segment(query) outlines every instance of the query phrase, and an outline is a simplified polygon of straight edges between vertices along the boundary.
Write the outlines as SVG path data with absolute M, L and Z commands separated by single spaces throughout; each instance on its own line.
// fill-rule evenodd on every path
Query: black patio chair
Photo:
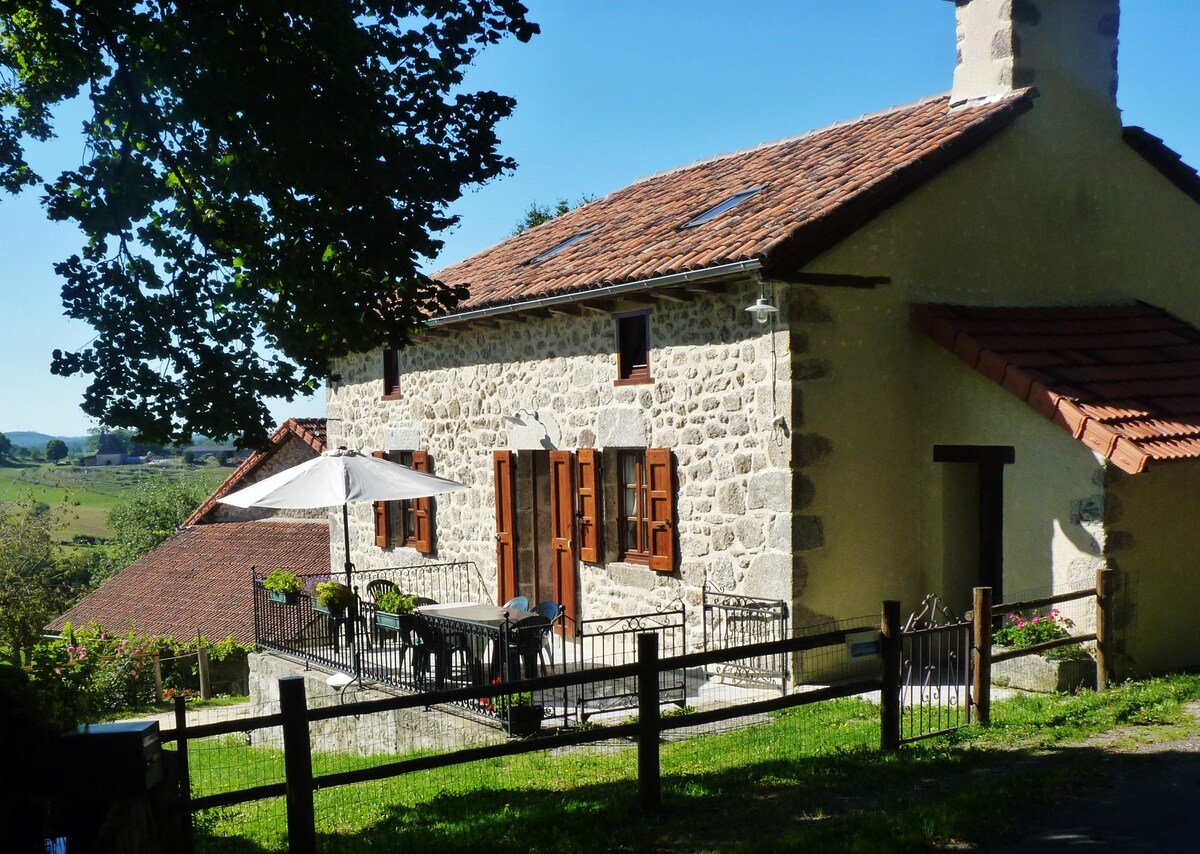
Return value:
M 522 678 L 536 678 L 538 674 L 538 665 L 543 649 L 543 641 L 552 631 L 553 623 L 542 615 L 534 615 L 526 618 L 510 626 L 508 638 L 501 638 L 500 665 L 497 669 L 510 680 Z

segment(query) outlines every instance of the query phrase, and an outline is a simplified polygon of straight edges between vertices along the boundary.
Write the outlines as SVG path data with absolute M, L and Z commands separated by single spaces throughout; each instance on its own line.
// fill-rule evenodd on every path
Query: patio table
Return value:
M 461 648 L 467 654 L 472 683 L 485 685 L 484 670 L 484 653 L 488 642 L 496 644 L 496 654 L 493 658 L 491 675 L 497 674 L 500 655 L 501 632 L 506 621 L 513 625 L 536 613 L 484 603 L 449 603 L 421 606 L 415 612 L 435 627 L 443 630 L 458 631 L 465 642 Z

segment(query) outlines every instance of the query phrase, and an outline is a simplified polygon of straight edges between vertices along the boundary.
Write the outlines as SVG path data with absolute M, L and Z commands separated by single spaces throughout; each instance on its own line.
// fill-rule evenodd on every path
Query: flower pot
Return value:
M 527 737 L 539 731 L 544 714 L 544 708 L 538 704 L 533 706 L 514 706 L 507 710 L 504 717 L 505 730 L 511 737 Z
M 284 604 L 293 605 L 297 603 L 299 595 L 297 592 L 290 592 L 268 591 L 270 601 Z
M 313 599 L 313 609 L 314 611 L 326 614 L 335 619 L 340 619 L 345 616 L 345 607 L 329 607 L 321 604 L 315 599 Z
M 1096 688 L 1096 666 L 1093 659 L 1049 660 L 1037 655 L 1028 655 L 991 664 L 991 681 L 993 685 L 1041 693 L 1073 693 L 1082 688 Z M 996 647 L 998 651 L 1007 647 Z
M 382 611 L 375 611 L 376 624 L 381 628 L 397 631 L 400 629 L 402 620 L 404 615 L 395 614 Z

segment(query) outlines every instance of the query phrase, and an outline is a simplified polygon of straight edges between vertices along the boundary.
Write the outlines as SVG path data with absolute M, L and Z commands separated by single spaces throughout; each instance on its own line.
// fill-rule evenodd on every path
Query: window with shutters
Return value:
M 424 554 L 433 553 L 432 517 L 433 509 L 432 498 L 375 502 L 376 544 L 382 547 L 411 547 Z M 429 454 L 423 451 L 389 451 L 376 454 L 419 471 L 431 472 Z
M 399 350 L 392 348 L 383 348 L 383 383 L 382 398 L 386 400 L 401 399 L 399 356 Z
M 675 563 L 674 506 L 674 474 L 671 453 L 666 449 L 617 450 L 617 525 L 619 557 L 627 562 L 644 564 L 658 571 L 672 571 Z
M 615 385 L 648 383 L 652 382 L 649 365 L 650 327 L 649 320 L 651 312 L 647 311 L 616 315 L 616 328 L 618 373 Z

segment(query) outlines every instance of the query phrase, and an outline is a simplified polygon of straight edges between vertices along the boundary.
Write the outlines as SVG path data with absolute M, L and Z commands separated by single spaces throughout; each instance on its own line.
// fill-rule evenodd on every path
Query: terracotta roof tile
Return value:
M 466 285 L 471 295 L 456 309 L 460 312 L 751 260 L 786 269 L 805 253 L 818 252 L 825 228 L 853 228 L 988 139 L 1030 107 L 1032 95 L 1022 92 L 988 104 L 949 109 L 948 96 L 930 99 L 797 137 L 718 157 L 648 177 L 521 234 L 433 275 L 450 285 Z M 763 189 L 714 219 L 685 229 L 686 222 L 739 192 L 760 185 Z M 547 259 L 532 264 L 530 260 L 590 228 L 595 231 Z
M 269 439 L 270 447 L 262 451 L 255 452 L 233 471 L 217 488 L 183 523 L 182 528 L 203 523 L 219 499 L 241 487 L 245 478 L 266 463 L 292 436 L 296 436 L 318 454 L 326 450 L 327 423 L 325 418 L 292 418 L 284 422 Z
M 1138 473 L 1151 463 L 1200 458 L 1200 330 L 1156 307 L 1138 304 L 1115 306 L 1038 307 L 984 307 L 925 305 L 914 307 L 914 322 L 925 334 L 985 376 L 999 384 L 1127 472 Z
M 258 567 L 261 573 L 280 565 L 299 574 L 322 575 L 329 573 L 329 525 L 323 522 L 220 522 L 184 529 L 118 573 L 49 625 L 47 630 L 59 632 L 67 621 L 80 626 L 94 621 L 113 631 L 125 631 L 132 627 L 141 632 L 181 638 L 194 637 L 198 632 L 214 642 L 231 636 L 243 644 L 254 643 L 251 567 Z

